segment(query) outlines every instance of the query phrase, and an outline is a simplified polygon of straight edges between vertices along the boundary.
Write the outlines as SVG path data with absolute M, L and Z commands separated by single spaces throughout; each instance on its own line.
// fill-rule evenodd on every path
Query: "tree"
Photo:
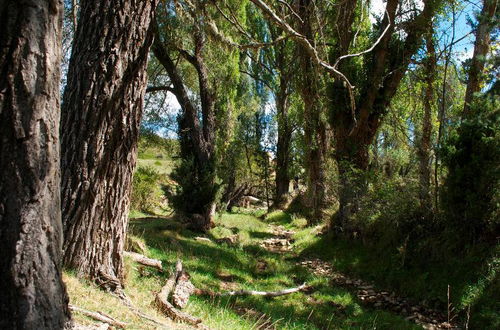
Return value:
M 368 168 L 369 162 L 369 148 L 383 119 L 413 56 L 421 46 L 423 36 L 440 2 L 435 0 L 423 0 L 423 9 L 412 16 L 402 24 L 396 26 L 396 17 L 402 13 L 401 0 L 387 0 L 386 13 L 379 27 L 378 37 L 371 52 L 364 52 L 365 58 L 361 66 L 352 63 L 354 56 L 347 57 L 340 63 L 339 68 L 341 72 L 350 72 L 346 77 L 356 80 L 356 85 L 361 86 L 356 97 L 353 93 L 352 86 L 347 85 L 345 79 L 337 75 L 333 86 L 331 95 L 332 101 L 330 113 L 331 122 L 334 131 L 335 155 L 338 164 L 341 181 L 339 196 L 339 211 L 335 219 L 336 226 L 346 232 L 352 231 L 350 220 L 353 214 L 357 212 L 358 208 L 357 202 L 364 190 L 364 174 Z M 347 6 L 339 6 L 339 10 L 344 10 L 339 16 L 345 18 L 352 9 Z M 346 45 L 350 45 L 355 33 L 342 33 L 351 37 L 344 41 Z M 403 29 L 406 35 L 403 39 L 398 29 Z M 348 56 L 339 52 L 338 56 Z M 340 47 L 340 50 L 349 48 Z
M 218 20 L 211 5 L 218 7 L 216 2 L 196 1 L 177 1 L 173 6 L 171 1 L 166 3 L 164 16 L 158 18 L 156 38 L 153 48 L 154 55 L 162 65 L 170 78 L 170 84 L 168 91 L 174 94 L 181 107 L 181 112 L 178 117 L 178 133 L 180 145 L 180 165 L 172 172 L 172 178 L 179 184 L 172 200 L 175 209 L 188 216 L 191 227 L 196 230 L 205 231 L 213 227 L 217 201 L 219 197 L 220 181 L 217 173 L 220 163 L 218 155 L 218 138 L 222 136 L 230 136 L 228 127 L 223 126 L 227 121 L 228 114 L 238 83 L 238 53 L 226 51 L 228 47 L 238 46 L 230 36 L 224 35 L 224 28 L 217 25 L 222 19 Z
M 61 277 L 62 231 L 59 188 L 60 182 L 59 169 L 59 88 L 61 53 L 59 46 L 62 38 L 62 1 L 2 1 L 0 5 L 0 17 L 3 23 L 0 35 L 0 142 L 0 248 L 2 252 L 0 263 L 0 278 L 2 282 L 2 291 L 0 295 L 0 329 L 62 329 L 69 318 L 68 300 Z
M 425 91 L 423 96 L 424 114 L 422 124 L 421 135 L 417 153 L 419 159 L 420 191 L 419 195 L 421 207 L 426 213 L 432 209 L 432 202 L 430 190 L 430 179 L 431 175 L 430 158 L 431 147 L 432 127 L 432 114 L 434 95 L 434 84 L 436 76 L 436 66 L 437 62 L 433 37 L 433 26 L 432 22 L 425 36 L 427 55 L 424 61 L 425 81 Z
M 498 4 L 498 0 L 483 0 L 483 5 L 482 10 L 478 18 L 478 24 L 476 30 L 476 36 L 473 55 L 468 74 L 468 79 L 463 112 L 465 117 L 469 115 L 471 103 L 473 99 L 474 94 L 480 91 L 486 60 L 490 47 L 490 34 L 495 26 L 495 19 L 494 19 Z
M 128 222 L 128 214 L 132 176 L 135 166 L 143 98 L 146 86 L 146 68 L 149 50 L 153 40 L 152 22 L 157 0 L 139 1 L 121 1 L 107 0 L 97 1 L 83 0 L 80 4 L 80 17 L 73 45 L 66 86 L 63 97 L 61 125 L 62 147 L 62 209 L 64 229 L 64 262 L 66 266 L 95 281 L 106 289 L 121 290 L 124 277 L 122 254 Z
M 321 72 L 319 67 L 310 56 L 306 49 L 301 46 L 300 59 L 302 74 L 299 78 L 299 90 L 304 106 L 304 119 L 305 155 L 305 165 L 307 176 L 307 201 L 311 209 L 311 213 L 308 220 L 311 223 L 318 222 L 324 219 L 324 213 L 326 206 L 327 187 L 326 184 L 326 160 L 328 147 L 327 124 L 323 114 L 324 110 L 321 101 Z M 306 0 L 301 0 L 299 3 L 298 13 L 303 20 L 299 24 L 298 30 L 310 43 L 314 43 L 314 38 L 315 32 L 313 28 L 313 23 L 317 14 L 314 1 Z

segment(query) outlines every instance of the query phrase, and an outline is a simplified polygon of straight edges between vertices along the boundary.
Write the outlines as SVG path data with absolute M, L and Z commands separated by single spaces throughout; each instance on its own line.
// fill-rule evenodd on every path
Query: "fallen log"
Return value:
M 293 293 L 306 290 L 310 287 L 305 283 L 295 288 L 284 289 L 277 291 L 266 291 L 244 290 L 230 291 L 219 293 L 221 292 L 212 292 L 214 291 L 195 289 L 194 294 L 198 295 L 221 296 L 239 296 L 252 295 L 270 297 L 276 297 Z
M 156 296 L 155 302 L 157 306 L 162 312 L 175 321 L 181 321 L 187 323 L 191 325 L 201 327 L 202 320 L 198 318 L 194 317 L 175 308 L 168 300 L 170 294 L 174 288 L 178 279 L 182 273 L 182 264 L 180 260 L 178 260 L 176 266 L 176 270 L 169 278 L 166 283 L 162 288 L 160 292 Z
M 146 266 L 153 267 L 161 271 L 163 271 L 162 265 L 161 261 L 156 259 L 152 259 L 138 253 L 125 251 L 124 255 L 129 257 L 136 262 Z
M 121 321 L 119 321 L 115 319 L 110 316 L 100 312 L 94 312 L 69 304 L 69 308 L 72 312 L 76 312 L 82 314 L 91 318 L 98 321 L 106 323 L 115 327 L 125 329 L 125 328 L 127 324 Z
M 183 270 L 177 280 L 177 285 L 176 285 L 172 295 L 172 299 L 173 305 L 179 308 L 183 309 L 187 305 L 190 295 L 194 293 L 195 288 L 193 284 L 192 284 L 190 280 L 190 276 L 185 272 Z
M 208 238 L 204 237 L 195 237 L 194 239 L 197 241 L 209 242 L 210 243 L 213 241 Z

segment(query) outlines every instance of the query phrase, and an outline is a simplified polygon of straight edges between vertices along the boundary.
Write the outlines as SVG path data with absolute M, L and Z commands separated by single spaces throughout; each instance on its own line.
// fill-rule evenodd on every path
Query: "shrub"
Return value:
M 131 209 L 138 210 L 149 213 L 153 213 L 155 209 L 160 205 L 162 193 L 159 187 L 159 183 L 162 177 L 162 175 L 152 167 L 147 167 L 139 166 L 136 170 L 133 177 L 133 182 L 131 200 Z
M 445 181 L 442 197 L 443 206 L 446 216 L 443 222 L 449 232 L 457 239 L 471 243 L 494 235 L 500 224 L 498 204 L 499 200 L 500 160 L 500 112 L 498 108 L 500 102 L 485 98 L 477 102 L 472 108 L 472 119 L 464 120 L 456 131 L 452 132 L 442 151 L 444 164 L 448 170 L 448 175 Z

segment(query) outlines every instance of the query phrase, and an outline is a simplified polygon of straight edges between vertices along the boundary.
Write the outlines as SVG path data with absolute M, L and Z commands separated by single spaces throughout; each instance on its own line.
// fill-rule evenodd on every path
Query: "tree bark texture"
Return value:
M 80 16 L 73 46 L 66 86 L 63 99 L 61 128 L 62 144 L 62 206 L 64 230 L 64 264 L 80 274 L 93 280 L 107 289 L 114 290 L 121 289 L 124 273 L 122 256 L 128 222 L 129 199 L 133 172 L 135 167 L 139 129 L 146 83 L 146 68 L 149 50 L 153 40 L 152 23 L 157 0 L 139 1 L 128 1 L 105 0 L 98 1 L 84 0 L 80 2 Z
M 430 160 L 432 128 L 432 111 L 434 103 L 434 85 L 436 74 L 436 65 L 437 61 L 435 53 L 435 49 L 433 37 L 433 27 L 431 22 L 429 30 L 425 37 L 426 39 L 427 57 L 424 64 L 425 83 L 424 98 L 424 112 L 420 142 L 418 147 L 417 154 L 419 161 L 420 190 L 419 195 L 421 208 L 425 213 L 429 213 L 432 209 L 432 202 L 430 189 L 431 167 Z
M 300 83 L 300 92 L 304 105 L 304 131 L 306 147 L 307 195 L 307 200 L 311 210 L 311 214 L 308 221 L 311 223 L 316 223 L 322 220 L 325 216 L 327 187 L 326 182 L 326 156 L 328 148 L 327 129 L 325 120 L 322 117 L 322 106 L 320 102 L 320 73 L 318 68 L 304 49 L 301 53 L 301 67 L 303 74 Z M 308 0 L 301 0 L 299 6 L 299 14 L 302 18 L 304 22 L 300 25 L 299 32 L 312 42 L 313 36 L 312 21 L 314 18 L 314 5 L 312 1 Z
M 288 96 L 286 91 L 281 91 L 276 97 L 278 132 L 278 136 L 276 154 L 276 158 L 275 197 L 274 204 L 276 208 L 282 208 L 286 203 L 289 194 L 290 176 L 289 170 L 290 162 L 290 147 L 292 135 L 292 131 L 288 115 L 288 110 L 289 106 L 288 101 Z
M 498 4 L 498 0 L 483 0 L 483 7 L 478 20 L 478 25 L 475 33 L 476 37 L 474 46 L 474 50 L 471 65 L 468 74 L 468 79 L 465 97 L 464 108 L 463 112 L 466 119 L 470 113 L 470 105 L 473 100 L 474 93 L 480 92 L 481 87 L 481 83 L 483 79 L 486 57 L 490 48 L 490 34 L 492 29 L 495 25 L 495 21 L 494 19 Z
M 395 30 L 395 19 L 400 0 L 387 0 L 386 13 L 380 27 L 381 32 L 390 24 L 389 29 L 376 46 L 373 51 L 367 54 L 365 73 L 362 77 L 357 77 L 357 85 L 363 86 L 358 97 L 355 109 L 351 107 L 348 91 L 340 80 L 334 81 L 331 96 L 332 104 L 330 114 L 330 118 L 334 133 L 335 151 L 335 157 L 339 166 L 340 183 L 339 200 L 339 211 L 334 219 L 334 226 L 344 231 L 352 230 L 350 224 L 353 214 L 357 212 L 359 201 L 364 189 L 364 174 L 368 168 L 369 162 L 369 147 L 373 141 L 412 57 L 420 47 L 423 34 L 427 31 L 430 22 L 438 6 L 438 0 L 424 0 L 424 10 L 405 24 L 406 38 L 397 42 L 391 42 L 392 36 Z M 344 60 L 339 67 L 342 71 L 347 72 L 348 60 Z M 339 10 L 352 10 L 350 6 L 341 6 Z
M 0 6 L 0 116 L 0 248 L 2 255 L 0 262 L 0 329 L 62 329 L 69 318 L 68 299 L 61 279 L 62 229 L 60 206 L 59 126 L 60 104 L 59 90 L 63 7 L 61 1 L 1 1 Z
M 166 70 L 172 83 L 172 91 L 181 106 L 182 112 L 179 118 L 179 129 L 180 153 L 184 163 L 174 172 L 183 189 L 175 198 L 177 207 L 190 216 L 190 224 L 193 229 L 201 231 L 206 231 L 213 227 L 216 207 L 215 200 L 219 188 L 216 184 L 215 147 L 215 104 L 216 98 L 215 91 L 211 88 L 208 76 L 208 70 L 204 58 L 205 37 L 201 26 L 197 26 L 193 35 L 194 56 L 183 50 L 179 51 L 180 55 L 196 69 L 200 94 L 201 117 L 196 105 L 190 98 L 182 77 L 165 44 L 161 42 L 161 37 L 158 31 L 153 48 L 155 56 Z

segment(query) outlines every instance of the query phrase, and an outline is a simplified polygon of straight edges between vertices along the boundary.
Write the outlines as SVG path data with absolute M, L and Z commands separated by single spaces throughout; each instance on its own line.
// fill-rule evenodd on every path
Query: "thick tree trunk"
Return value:
M 436 59 L 433 35 L 433 28 L 432 24 L 426 36 L 427 57 L 425 61 L 425 80 L 424 105 L 424 114 L 420 141 L 417 152 L 419 160 L 420 190 L 419 195 L 421 208 L 425 213 L 429 213 L 432 209 L 432 202 L 430 190 L 431 165 L 430 162 L 432 123 L 432 112 L 434 96 L 434 84 L 436 72 Z
M 468 80 L 465 97 L 464 108 L 463 112 L 466 119 L 470 113 L 470 105 L 473 100 L 474 93 L 480 92 L 481 86 L 481 82 L 483 81 L 483 77 L 486 59 L 488 53 L 490 48 L 490 34 L 492 29 L 495 25 L 495 21 L 493 18 L 497 9 L 498 4 L 498 0 L 483 0 L 483 7 L 480 15 L 478 19 L 478 24 L 475 35 L 476 35 L 474 49 L 471 66 L 468 73 Z
M 62 206 L 64 230 L 64 262 L 66 266 L 77 270 L 79 274 L 90 278 L 109 290 L 120 290 L 124 276 L 122 254 L 128 222 L 129 199 L 132 176 L 135 167 L 140 120 L 146 83 L 146 68 L 149 49 L 153 39 L 153 32 L 150 26 L 153 18 L 157 0 L 139 1 L 119 1 L 109 0 L 95 1 L 85 0 L 80 2 L 80 18 L 73 46 L 68 75 L 68 82 L 64 93 L 62 111 L 62 193 Z
M 305 124 L 304 129 L 306 148 L 307 192 L 307 200 L 311 210 L 311 214 L 308 220 L 310 224 L 319 222 L 324 219 L 325 215 L 327 190 L 325 169 L 326 165 L 326 155 L 328 147 L 326 124 L 322 118 L 322 108 L 320 102 L 319 88 L 320 82 L 320 73 L 317 67 L 304 49 L 301 53 L 301 64 L 303 75 L 299 88 L 304 105 L 304 120 Z M 300 0 L 299 13 L 303 20 L 299 30 L 302 34 L 312 41 L 313 37 L 312 25 L 314 6 L 310 0 Z
M 2 255 L 0 262 L 0 279 L 2 283 L 0 297 L 0 329 L 62 329 L 69 318 L 68 299 L 61 278 L 62 228 L 60 208 L 59 121 L 59 87 L 61 54 L 60 50 L 63 8 L 61 1 L 33 1 L 1 1 L 0 6 L 0 20 L 2 24 L 0 35 L 0 248 Z
M 365 175 L 369 165 L 369 147 L 376 134 L 370 130 L 370 126 L 366 125 L 359 129 L 356 135 L 351 134 L 351 130 L 339 127 L 334 130 L 335 148 L 335 156 L 337 160 L 340 181 L 339 192 L 339 209 L 337 214 L 334 218 L 333 226 L 337 230 L 350 235 L 355 229 L 352 221 L 353 215 L 359 211 L 359 203 L 365 191 L 366 186 Z

